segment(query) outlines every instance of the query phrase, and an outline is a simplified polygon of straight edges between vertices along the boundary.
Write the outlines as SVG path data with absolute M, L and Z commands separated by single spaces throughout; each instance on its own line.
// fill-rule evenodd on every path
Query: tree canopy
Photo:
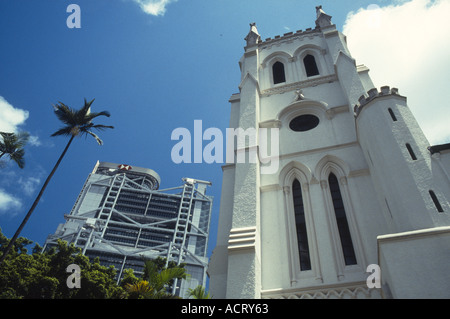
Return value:
M 0 267 L 0 298 L 17 299 L 65 299 L 69 298 L 92 299 L 123 298 L 127 297 L 125 290 L 117 285 L 115 277 L 116 270 L 112 267 L 101 266 L 97 260 L 90 262 L 88 258 L 82 254 L 80 249 L 64 241 L 58 241 L 58 245 L 45 252 L 41 253 L 42 248 L 37 243 L 29 255 L 27 247 L 33 242 L 20 236 L 15 243 L 11 251 Z M 81 287 L 76 289 L 67 287 L 67 278 L 72 274 L 65 270 L 72 264 L 79 265 L 81 272 Z M 2 253 L 9 240 L 0 232 L 0 249 Z
M 0 157 L 1 159 L 4 155 L 8 155 L 11 160 L 17 163 L 18 166 L 23 169 L 25 165 L 25 161 L 24 157 L 25 153 L 24 147 L 29 139 L 29 133 L 27 132 L 12 133 L 0 132 Z
M 25 237 L 18 237 L 6 258 L 0 266 L 0 299 L 157 299 L 178 298 L 170 293 L 175 280 L 180 280 L 188 277 L 184 269 L 185 264 L 178 265 L 172 261 L 166 262 L 166 258 L 159 258 L 145 261 L 144 271 L 142 277 L 137 277 L 132 269 L 125 269 L 121 281 L 117 285 L 116 270 L 113 266 L 107 267 L 100 265 L 98 258 L 91 261 L 83 255 L 80 248 L 61 240 L 57 241 L 57 246 L 44 251 L 37 242 L 30 252 L 27 247 L 34 243 Z M 67 267 L 74 264 L 80 268 L 80 288 L 70 288 L 67 282 L 72 273 L 67 271 Z M 0 257 L 4 252 L 5 248 L 10 241 L 0 230 Z M 195 298 L 201 298 L 194 294 L 190 294 Z

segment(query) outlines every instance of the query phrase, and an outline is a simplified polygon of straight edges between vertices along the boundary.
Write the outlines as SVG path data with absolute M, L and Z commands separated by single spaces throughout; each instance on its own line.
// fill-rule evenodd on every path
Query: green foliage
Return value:
M 140 280 L 128 283 L 124 286 L 129 295 L 129 298 L 134 299 L 166 299 L 177 298 L 169 292 L 175 279 L 186 279 L 189 275 L 185 272 L 184 265 L 177 266 L 175 263 L 168 263 L 167 269 L 165 266 L 165 259 L 159 258 L 153 260 L 149 260 L 145 262 L 144 273 L 143 277 Z
M 59 241 L 57 246 L 44 253 L 40 253 L 41 248 L 36 244 L 32 254 L 28 254 L 25 246 L 33 242 L 20 236 L 15 243 L 11 251 L 0 267 L 0 298 L 31 299 L 63 299 L 67 298 L 90 299 L 122 298 L 126 296 L 124 289 L 116 284 L 114 268 L 101 266 L 97 260 L 91 263 L 87 257 L 81 254 L 81 250 L 72 244 L 68 245 L 65 241 Z M 70 274 L 65 270 L 69 264 L 77 264 L 81 270 L 81 288 L 68 289 L 66 281 Z M 0 249 L 1 253 L 9 241 L 0 231 Z
M 206 292 L 206 288 L 200 285 L 193 289 L 191 288 L 188 289 L 187 298 L 200 299 L 211 299 L 209 292 Z
M 24 156 L 25 154 L 24 147 L 29 139 L 29 133 L 27 132 L 12 133 L 0 132 L 0 158 L 5 155 L 8 155 L 12 161 L 16 162 L 20 168 L 24 168 L 25 164 Z
M 184 271 L 185 264 L 178 265 L 174 262 L 168 262 L 166 268 L 166 259 L 162 258 L 146 261 L 142 278 L 136 277 L 132 269 L 125 269 L 119 286 L 116 281 L 116 270 L 113 266 L 107 267 L 100 265 L 98 258 L 92 261 L 82 254 L 80 249 L 64 241 L 59 240 L 56 246 L 42 253 L 42 248 L 37 243 L 29 254 L 27 247 L 33 242 L 20 236 L 15 242 L 11 250 L 0 267 L 0 299 L 126 299 L 156 299 L 179 298 L 170 293 L 175 280 L 187 279 L 189 275 Z M 81 272 L 80 288 L 69 288 L 66 281 L 71 274 L 66 271 L 67 266 L 74 264 L 79 265 Z M 198 299 L 209 298 L 203 287 L 199 286 L 190 292 L 189 296 Z M 0 257 L 11 240 L 3 235 L 0 228 Z

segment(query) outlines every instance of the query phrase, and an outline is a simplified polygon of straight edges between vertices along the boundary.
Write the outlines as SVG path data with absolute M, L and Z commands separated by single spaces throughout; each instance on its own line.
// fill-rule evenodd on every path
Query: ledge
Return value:
M 431 154 L 440 153 L 443 151 L 450 151 L 450 143 L 445 143 L 447 144 L 442 144 L 430 146 L 429 145 L 428 149 Z
M 349 283 L 345 283 L 325 285 L 316 286 L 301 288 L 278 289 L 264 290 L 261 294 L 262 299 L 339 299 L 350 298 L 354 299 L 359 298 L 379 298 L 381 297 L 379 289 L 368 289 L 366 282 L 351 282 Z
M 282 86 L 276 87 L 272 87 L 261 91 L 260 96 L 265 97 L 275 94 L 279 94 L 291 91 L 308 87 L 312 86 L 316 86 L 322 84 L 330 83 L 338 80 L 336 74 L 330 74 L 332 75 L 315 76 L 302 81 L 291 83 L 286 84 Z
M 443 234 L 450 234 L 450 226 L 443 226 L 441 227 L 437 227 L 417 230 L 391 234 L 377 236 L 377 241 L 380 243 L 393 241 L 400 240 L 409 240 L 427 236 L 433 236 Z

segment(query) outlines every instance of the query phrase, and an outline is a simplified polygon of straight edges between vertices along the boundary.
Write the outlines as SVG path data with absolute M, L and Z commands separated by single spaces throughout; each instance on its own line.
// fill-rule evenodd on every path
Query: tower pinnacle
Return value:
M 246 40 L 247 44 L 247 46 L 251 46 L 261 42 L 261 37 L 258 32 L 255 21 L 254 23 L 253 21 L 251 24 L 250 22 L 250 30 L 244 40 Z
M 322 8 L 322 5 L 318 5 L 320 6 L 316 6 L 316 10 L 317 18 L 315 22 L 316 24 L 316 26 L 320 27 L 320 28 L 332 25 L 331 19 L 332 17 L 326 14 Z

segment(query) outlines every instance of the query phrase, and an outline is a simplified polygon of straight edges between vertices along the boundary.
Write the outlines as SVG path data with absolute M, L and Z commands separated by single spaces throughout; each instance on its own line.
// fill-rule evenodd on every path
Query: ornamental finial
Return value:
M 316 13 L 317 17 L 316 22 L 316 26 L 321 28 L 324 27 L 332 25 L 331 20 L 332 17 L 326 14 L 322 8 L 322 5 L 318 5 L 320 6 L 316 6 Z

